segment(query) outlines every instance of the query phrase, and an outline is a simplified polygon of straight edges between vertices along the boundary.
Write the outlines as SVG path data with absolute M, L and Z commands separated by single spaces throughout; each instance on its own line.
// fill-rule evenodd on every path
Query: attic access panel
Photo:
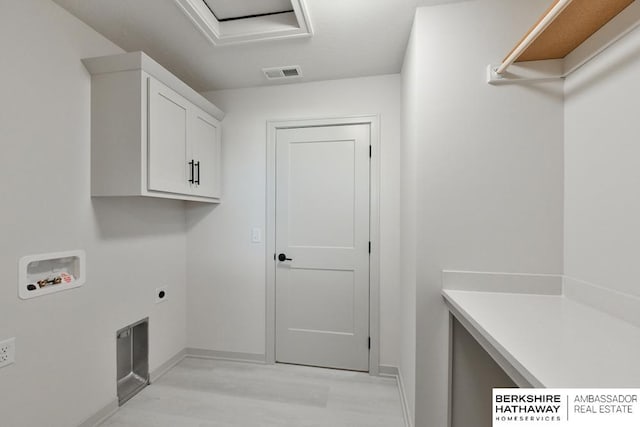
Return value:
M 245 0 L 241 1 L 237 0 L 203 0 L 219 22 L 231 20 L 287 13 L 294 11 L 290 0 Z
M 311 23 L 304 0 L 173 0 L 208 39 L 214 45 L 222 45 L 298 37 L 310 37 L 313 33 Z

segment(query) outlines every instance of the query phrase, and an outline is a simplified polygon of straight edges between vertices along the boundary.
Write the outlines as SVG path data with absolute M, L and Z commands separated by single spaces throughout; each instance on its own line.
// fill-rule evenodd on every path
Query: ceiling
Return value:
M 416 7 L 458 1 L 462 0 L 305 0 L 314 31 L 312 37 L 257 42 L 223 46 L 213 46 L 173 0 L 52 0 L 128 52 L 142 50 L 195 89 L 201 91 L 268 85 L 275 82 L 266 80 L 261 68 L 291 65 L 300 65 L 304 77 L 294 82 L 325 80 L 396 73 L 400 70 Z M 224 7 L 234 4 L 229 13 L 251 10 L 264 0 L 210 0 Z M 245 3 L 244 7 L 238 7 L 237 3 Z M 276 6 L 279 1 L 268 1 Z

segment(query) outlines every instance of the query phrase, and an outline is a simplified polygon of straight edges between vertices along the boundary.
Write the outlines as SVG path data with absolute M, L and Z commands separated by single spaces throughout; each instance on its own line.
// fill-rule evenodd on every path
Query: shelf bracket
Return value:
M 487 68 L 487 83 L 494 85 L 512 84 L 514 83 L 541 82 L 558 80 L 563 78 L 564 64 L 563 59 L 557 60 L 530 61 L 511 65 L 508 71 L 501 74 L 496 73 L 498 66 L 490 64 Z

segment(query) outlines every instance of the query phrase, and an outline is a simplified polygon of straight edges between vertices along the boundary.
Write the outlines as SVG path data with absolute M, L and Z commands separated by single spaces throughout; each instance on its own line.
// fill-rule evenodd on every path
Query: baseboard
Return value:
M 112 415 L 117 411 L 119 407 L 117 398 L 114 398 L 110 403 L 101 409 L 81 423 L 78 427 L 95 427 L 99 425 Z
M 397 377 L 399 374 L 399 370 L 397 367 L 388 365 L 380 365 L 379 368 L 379 376 Z
M 387 365 L 379 365 L 379 375 L 386 377 L 392 377 L 396 379 L 399 392 L 404 421 L 406 427 L 413 427 L 412 417 L 410 412 L 405 390 L 404 383 L 400 369 L 398 367 Z
M 222 351 L 214 350 L 191 348 L 186 348 L 186 357 L 221 360 L 243 362 L 265 364 L 266 358 L 265 354 L 260 354 L 237 352 Z
M 406 394 L 402 373 L 398 368 L 398 373 L 397 377 L 398 385 L 400 392 L 401 403 L 405 421 L 405 427 L 413 427 L 413 417 L 411 416 L 411 412 L 409 406 L 408 400 Z
M 180 362 L 186 357 L 186 349 L 183 349 L 167 361 L 154 370 L 150 375 L 149 381 L 152 383 L 156 381 L 165 374 L 172 368 Z

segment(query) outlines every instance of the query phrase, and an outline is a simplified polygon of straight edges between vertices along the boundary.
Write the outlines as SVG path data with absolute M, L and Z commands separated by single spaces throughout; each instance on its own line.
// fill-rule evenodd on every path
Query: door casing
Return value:
M 379 217 L 380 207 L 380 138 L 379 115 L 364 115 L 334 118 L 286 120 L 272 120 L 267 122 L 266 209 L 266 230 L 265 234 L 266 252 L 266 316 L 265 357 L 266 363 L 274 364 L 276 349 L 275 337 L 276 327 L 275 294 L 275 265 L 274 258 L 276 241 L 275 237 L 276 221 L 276 137 L 278 129 L 359 124 L 368 124 L 370 128 L 370 142 L 372 149 L 372 153 L 370 161 L 370 194 L 369 198 L 370 228 L 369 232 L 371 244 L 369 271 L 370 296 L 369 301 L 369 327 L 371 342 L 371 347 L 369 353 L 369 375 L 379 376 L 380 330 L 379 316 L 380 310 L 380 221 Z

